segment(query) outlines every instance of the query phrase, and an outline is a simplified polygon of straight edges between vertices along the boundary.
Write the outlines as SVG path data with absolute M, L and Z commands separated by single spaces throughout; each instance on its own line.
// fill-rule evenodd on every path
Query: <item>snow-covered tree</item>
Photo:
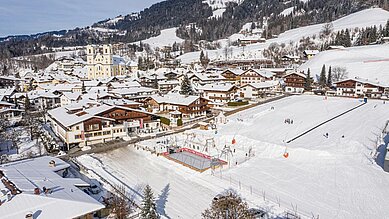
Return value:
M 153 193 L 151 187 L 148 185 L 147 184 L 144 190 L 143 196 L 143 198 L 140 217 L 142 219 L 159 219 L 160 217 L 157 212 L 156 207 L 156 205 Z
M 242 201 L 241 197 L 233 190 L 229 190 L 219 196 L 214 198 L 210 208 L 205 210 L 202 214 L 202 218 L 207 219 L 223 218 L 227 219 L 254 219 L 254 216 L 249 212 L 249 208 L 246 202 Z
M 330 65 L 327 78 L 327 86 L 330 87 L 332 86 L 332 70 Z
M 320 74 L 319 83 L 323 88 L 325 86 L 327 81 L 326 78 L 326 68 L 324 64 L 322 67 L 322 69 Z
M 310 90 L 311 88 L 311 83 L 312 85 L 310 70 L 308 67 L 307 74 L 305 81 L 304 88 L 306 90 Z
M 180 94 L 183 95 L 193 95 L 194 93 L 193 89 L 191 85 L 191 83 L 187 75 L 184 75 L 184 77 L 181 83 L 181 89 Z

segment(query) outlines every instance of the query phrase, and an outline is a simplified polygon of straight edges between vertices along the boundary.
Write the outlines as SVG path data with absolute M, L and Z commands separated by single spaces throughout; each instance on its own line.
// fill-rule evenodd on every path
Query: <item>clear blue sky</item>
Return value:
M 71 29 L 78 27 L 88 26 L 98 21 L 114 17 L 121 14 L 123 15 L 139 11 L 154 4 L 163 0 L 0 0 L 0 36 L 27 34 L 50 31 L 52 30 Z

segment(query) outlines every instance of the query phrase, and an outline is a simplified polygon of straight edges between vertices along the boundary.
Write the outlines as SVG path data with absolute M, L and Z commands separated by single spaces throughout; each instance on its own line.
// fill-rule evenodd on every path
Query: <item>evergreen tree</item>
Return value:
M 193 95 L 194 93 L 193 89 L 192 88 L 190 81 L 187 75 L 184 75 L 184 77 L 181 83 L 181 89 L 180 94 L 185 95 Z
M 345 40 L 343 44 L 345 47 L 351 47 L 352 45 L 350 33 L 348 29 L 346 29 L 345 34 Z
M 140 218 L 143 219 L 156 219 L 160 218 L 160 217 L 157 212 L 156 207 L 154 196 L 150 186 L 148 185 L 146 185 L 145 190 L 144 188 L 143 199 L 141 209 Z
M 159 87 L 158 82 L 157 75 L 156 75 L 153 82 L 153 87 L 154 89 L 158 89 Z
M 28 95 L 26 94 L 24 106 L 26 113 L 30 110 L 30 101 Z
M 327 81 L 326 80 L 326 68 L 324 64 L 322 67 L 322 68 L 319 81 L 319 84 L 323 87 L 325 86 Z
M 85 85 L 83 80 L 82 82 L 82 86 L 81 90 L 82 94 L 88 93 L 86 91 Z
M 332 74 L 331 65 L 329 68 L 327 79 L 327 86 L 330 87 L 332 86 Z
M 200 62 L 204 69 L 206 69 L 208 65 L 210 60 L 209 59 L 207 55 L 204 55 L 203 49 L 200 54 Z
M 309 90 L 311 90 L 311 77 L 310 70 L 308 67 L 306 79 L 305 80 L 304 89 L 308 91 Z

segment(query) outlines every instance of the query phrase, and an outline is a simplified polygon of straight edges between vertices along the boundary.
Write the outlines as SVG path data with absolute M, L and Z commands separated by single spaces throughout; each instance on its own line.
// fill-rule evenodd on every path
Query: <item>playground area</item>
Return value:
M 389 192 L 386 188 L 389 183 L 389 175 L 383 171 L 379 161 L 381 149 L 386 147 L 387 142 L 381 140 L 387 135 L 383 128 L 389 118 L 389 105 L 379 100 L 370 100 L 365 104 L 359 99 L 331 97 L 325 99 L 319 96 L 302 95 L 289 97 L 249 109 L 229 117 L 223 122 L 210 127 L 206 130 L 196 129 L 177 134 L 141 142 L 137 148 L 132 146 L 108 153 L 94 155 L 103 162 L 98 164 L 92 156 L 80 157 L 80 162 L 112 178 L 109 174 L 113 175 L 122 182 L 134 189 L 146 183 L 151 185 L 157 194 L 169 185 L 168 202 L 163 202 L 163 212 L 171 218 L 199 218 L 214 196 L 228 188 L 236 189 L 252 207 L 266 208 L 275 219 L 286 210 L 295 211 L 303 218 L 356 218 L 369 214 L 369 218 L 385 218 L 389 213 L 389 209 L 380 206 L 388 200 Z M 189 159 L 192 167 L 205 168 L 210 165 L 209 160 L 191 156 L 196 153 L 228 162 L 214 170 L 196 171 L 174 160 L 161 156 L 165 152 L 178 160 Z M 294 138 L 317 126 L 318 127 L 296 139 Z M 186 153 L 188 149 L 192 150 L 191 154 Z M 151 155 L 150 151 L 157 153 Z

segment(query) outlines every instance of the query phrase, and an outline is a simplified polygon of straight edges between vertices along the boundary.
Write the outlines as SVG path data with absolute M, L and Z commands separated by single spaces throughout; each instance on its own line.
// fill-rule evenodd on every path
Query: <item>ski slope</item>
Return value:
M 375 25 L 377 26 L 382 25 L 384 26 L 389 18 L 389 12 L 380 8 L 372 8 L 370 9 L 366 9 L 352 14 L 339 19 L 332 22 L 334 31 L 337 31 L 348 28 L 360 28 L 369 27 Z M 281 44 L 282 43 L 289 44 L 290 42 L 297 43 L 304 37 L 311 37 L 315 35 L 318 37 L 322 28 L 324 24 L 313 25 L 289 30 L 281 34 L 276 38 L 268 40 L 264 43 L 260 43 L 249 45 L 244 47 L 244 52 L 246 53 L 254 51 L 259 51 L 268 48 L 270 44 L 275 43 Z M 178 58 L 184 63 L 188 64 L 194 61 L 198 61 L 198 58 L 201 52 L 193 52 L 184 54 Z M 223 52 L 224 48 L 217 50 L 207 50 L 208 55 L 211 60 L 224 59 Z M 231 47 L 234 58 L 238 56 L 243 52 L 243 49 L 239 47 Z
M 177 28 L 170 28 L 168 29 L 161 30 L 161 31 L 160 35 L 143 40 L 141 42 L 149 44 L 152 48 L 156 48 L 157 47 L 161 48 L 164 46 L 172 46 L 175 42 L 178 43 L 182 43 L 184 40 L 178 37 L 177 38 L 176 31 Z M 136 44 L 140 44 L 140 42 L 138 42 L 133 43 Z
M 164 158 L 130 147 L 94 156 L 101 160 L 106 169 L 101 174 L 107 176 L 107 171 L 132 188 L 138 190 L 148 183 L 153 187 L 161 215 L 172 218 L 199 218 L 202 211 L 208 207 L 213 197 L 227 188 L 236 189 L 252 207 L 256 206 L 268 209 L 274 217 L 279 216 L 283 210 L 297 208 L 299 213 L 306 217 L 315 216 L 322 218 L 387 218 L 389 210 L 385 205 L 389 199 L 389 191 L 386 187 L 389 183 L 389 176 L 372 158 L 371 153 L 375 150 L 376 140 L 389 116 L 389 105 L 377 100 L 371 100 L 366 104 L 320 127 L 287 145 L 283 141 L 362 103 L 358 99 L 330 98 L 326 100 L 319 96 L 293 96 L 259 106 L 230 117 L 228 124 L 218 125 L 218 133 L 213 135 L 218 142 L 228 142 L 235 137 L 237 147 L 252 147 L 255 153 L 254 157 L 239 165 L 217 171 L 214 177 L 209 170 L 201 174 Z M 102 169 L 94 163 L 94 158 L 88 155 L 77 158 L 86 166 L 97 171 Z M 284 123 L 285 118 L 294 119 L 294 125 Z M 286 148 L 289 155 L 287 159 L 282 156 Z M 324 137 L 324 133 L 329 133 L 329 138 Z M 265 193 L 266 201 L 261 197 Z M 160 199 L 158 194 L 163 194 Z M 276 203 L 280 202 L 280 208 Z M 202 131 L 193 130 L 197 133 Z
M 368 79 L 372 81 L 379 81 L 382 83 L 389 84 L 389 44 L 385 44 L 381 45 L 377 45 L 354 47 L 347 48 L 339 50 L 331 50 L 322 52 L 299 67 L 300 70 L 307 72 L 308 68 L 311 70 L 311 76 L 320 75 L 321 69 L 324 63 L 328 68 L 329 66 L 336 67 L 342 67 L 347 68 L 348 76 L 352 78 L 357 77 Z

